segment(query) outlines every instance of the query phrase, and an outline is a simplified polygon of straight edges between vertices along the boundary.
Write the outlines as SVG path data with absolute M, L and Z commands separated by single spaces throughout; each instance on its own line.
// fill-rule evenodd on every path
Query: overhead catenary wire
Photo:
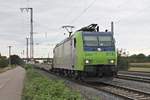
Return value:
M 46 28 L 50 30 L 56 30 L 58 28 L 55 29 L 49 28 L 49 26 L 45 24 L 42 24 L 34 20 L 33 22 L 38 25 L 43 26 L 41 27 Z M 55 42 L 59 39 L 57 38 L 61 38 L 63 37 L 59 35 L 63 35 L 59 33 L 61 32 L 56 32 L 56 34 L 52 37 L 55 38 L 55 41 L 52 42 Z M 48 35 L 49 32 L 42 32 L 41 34 L 45 33 L 43 34 Z M 34 32 L 35 34 L 37 34 L 35 33 L 40 34 L 39 32 Z M 52 44 L 55 45 L 57 43 Z M 61 28 L 60 27 L 60 29 L 61 29 Z M 47 39 L 47 36 L 46 37 Z
M 92 7 L 96 0 L 94 0 L 86 7 L 85 8 L 79 15 L 72 20 L 71 19 L 70 24 L 75 23 L 82 15 L 88 11 L 88 9 Z M 126 0 L 126 1 L 118 5 L 117 7 L 119 7 L 127 3 L 129 0 Z M 110 25 L 109 26 L 110 28 Z
M 46 24 L 42 24 L 34 20 L 33 22 L 37 25 L 38 25 L 46 29 L 50 30 L 54 30 L 58 29 L 58 27 L 56 28 L 51 28 L 47 25 Z
M 119 23 L 120 21 L 125 20 L 128 18 L 137 14 L 140 15 L 141 12 L 148 8 L 150 8 L 149 6 L 147 7 L 143 8 L 145 9 L 138 10 L 138 11 L 127 16 L 123 18 L 121 19 L 123 20 L 120 19 L 114 23 Z
M 70 17 L 71 13 L 72 14 L 76 7 L 70 7 L 72 8 L 68 10 L 70 11 L 68 11 L 63 15 L 65 16 L 62 16 L 63 19 L 67 17 L 67 18 Z M 73 0 L 71 1 L 72 3 L 71 4 L 75 4 L 76 2 L 75 1 L 77 0 Z M 73 6 L 74 5 L 72 5 L 72 6 Z
M 34 23 L 43 27 L 44 28 L 46 28 L 50 30 L 55 30 L 55 32 L 57 28 L 52 28 L 48 28 L 50 27 L 45 24 L 41 24 L 36 21 L 34 21 Z M 52 38 L 56 38 L 57 39 L 60 35 L 60 33 L 58 33 Z M 48 32 L 44 32 L 44 34 L 50 33 Z M 62 29 L 60 28 L 58 28 L 58 29 Z
M 97 0 L 93 0 L 81 13 L 76 17 L 72 20 L 71 20 L 70 24 L 71 24 L 78 20 L 83 14 L 87 12 L 88 9 L 92 7 L 92 6 L 95 2 Z
M 140 12 L 144 13 L 141 11 L 147 10 L 145 9 L 150 8 L 149 6 L 148 6 L 144 8 L 130 14 L 122 18 L 118 18 L 118 21 L 116 17 L 116 21 L 114 20 L 113 19 L 114 23 L 115 24 L 119 24 L 119 22 L 128 20 L 128 18 L 130 18 L 132 16 L 137 15 L 135 14 L 140 15 L 142 13 Z M 127 3 L 129 0 L 125 1 L 125 2 L 120 4 L 120 5 L 117 6 L 117 8 L 119 8 L 123 5 Z M 110 25 L 108 25 L 107 28 L 110 28 Z
M 120 9 L 121 6 L 122 8 L 122 6 L 127 4 L 130 0 L 127 0 L 123 2 L 116 6 L 115 8 Z M 106 29 L 109 29 L 111 27 L 110 23 L 107 27 L 106 25 Z M 115 25 L 117 23 L 115 22 L 117 21 L 113 20 L 110 21 L 112 22 L 113 21 Z

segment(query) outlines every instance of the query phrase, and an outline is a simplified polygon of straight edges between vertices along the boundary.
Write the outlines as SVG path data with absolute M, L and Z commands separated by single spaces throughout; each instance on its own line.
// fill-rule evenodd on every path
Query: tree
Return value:
M 138 54 L 137 57 L 138 61 L 141 62 L 145 62 L 146 60 L 146 56 L 145 55 L 141 53 L 142 54 Z
M 118 52 L 118 58 L 117 65 L 119 70 L 128 70 L 128 64 L 129 66 L 128 59 L 128 55 L 125 54 L 128 54 L 124 51 L 120 50 L 118 50 L 117 54 Z
M 133 63 L 145 62 L 149 62 L 150 61 L 149 56 L 144 55 L 144 54 L 141 53 L 139 54 L 136 55 L 136 54 L 130 56 L 129 58 L 129 62 L 133 62 L 131 63 L 135 62 Z
M 147 57 L 143 54 L 141 53 L 137 55 L 137 58 L 143 58 Z
M 1 68 L 9 66 L 8 65 L 8 60 L 5 56 L 1 56 L 1 53 L 0 56 L 0 66 Z
M 24 64 L 24 61 L 17 55 L 12 55 L 10 56 L 11 62 L 11 64 L 20 65 Z

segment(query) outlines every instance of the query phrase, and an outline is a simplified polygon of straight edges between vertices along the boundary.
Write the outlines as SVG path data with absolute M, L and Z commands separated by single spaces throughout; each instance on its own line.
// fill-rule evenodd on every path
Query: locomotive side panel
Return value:
M 72 55 L 72 39 L 71 38 L 69 39 L 66 41 L 65 41 L 59 45 L 55 47 L 54 52 L 54 66 L 52 67 L 56 68 L 67 69 L 72 69 L 72 61 L 73 63 L 72 58 L 73 58 Z
M 63 67 L 67 69 L 72 69 L 71 65 L 72 67 L 72 55 L 71 57 L 72 53 L 72 49 L 71 45 L 72 47 L 72 43 L 71 39 L 67 41 L 64 43 L 64 58 Z
M 63 52 L 62 54 L 63 50 L 62 47 L 63 49 L 63 45 L 60 46 L 56 47 L 54 50 L 54 66 L 52 67 L 57 68 L 58 68 L 62 66 L 62 61 L 63 63 L 62 59 L 63 61 Z M 61 49 L 62 49 L 62 50 L 61 51 Z

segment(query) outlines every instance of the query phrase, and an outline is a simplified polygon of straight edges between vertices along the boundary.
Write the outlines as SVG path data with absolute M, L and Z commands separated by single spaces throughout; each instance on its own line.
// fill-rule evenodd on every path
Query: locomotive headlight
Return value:
M 111 62 L 112 64 L 116 62 L 114 60 L 110 60 L 110 64 Z
M 97 48 L 98 51 L 101 51 L 101 48 Z
M 89 60 L 85 60 L 85 63 L 88 64 L 89 64 Z

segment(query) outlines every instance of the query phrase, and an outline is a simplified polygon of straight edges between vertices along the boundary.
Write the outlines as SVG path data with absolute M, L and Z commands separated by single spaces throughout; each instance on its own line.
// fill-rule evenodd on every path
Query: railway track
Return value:
M 118 74 L 122 74 L 131 75 L 144 76 L 150 77 L 150 72 L 145 72 L 133 71 L 119 71 Z
M 150 83 L 150 73 L 146 73 L 132 72 L 119 72 L 116 78 L 128 80 L 138 81 L 141 82 Z
M 103 85 L 93 85 L 92 87 L 96 88 L 97 89 L 111 94 L 121 97 L 126 100 L 128 99 L 129 100 L 150 100 L 150 93 L 145 92 L 140 90 L 135 89 L 121 86 L 115 85 L 108 83 L 103 83 Z
M 141 90 L 136 89 L 123 86 L 111 84 L 111 82 L 104 82 L 104 81 L 100 83 L 93 83 L 89 82 L 91 83 L 79 81 L 71 79 L 67 77 L 68 78 L 62 77 L 63 78 L 64 78 L 73 82 L 75 82 L 82 85 L 96 89 L 100 91 L 102 91 L 109 94 L 113 95 L 117 97 L 120 97 L 126 100 L 150 100 L 150 92 L 146 92 Z M 52 74 L 52 72 L 50 72 L 44 69 L 41 70 L 43 70 Z
M 136 89 L 123 86 L 117 85 L 112 84 L 108 82 L 102 81 L 99 83 L 91 83 L 91 82 L 89 83 L 84 81 L 84 82 L 76 80 L 70 79 L 68 80 L 70 80 L 77 83 L 85 86 L 94 88 L 100 91 L 106 92 L 106 93 L 117 96 L 118 97 L 120 97 L 126 100 L 150 100 L 150 92 L 145 92 L 141 90 Z

